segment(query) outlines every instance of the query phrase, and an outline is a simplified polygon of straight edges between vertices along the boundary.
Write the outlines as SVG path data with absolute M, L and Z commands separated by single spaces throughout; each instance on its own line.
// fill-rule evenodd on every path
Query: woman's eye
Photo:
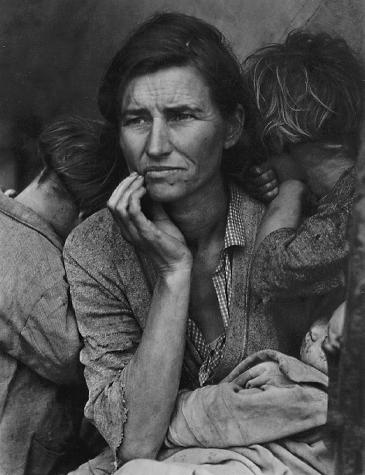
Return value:
M 189 112 L 176 112 L 171 114 L 170 119 L 172 121 L 180 121 L 189 120 L 194 118 L 193 114 Z
M 148 121 L 145 117 L 132 117 L 124 119 L 123 124 L 123 126 L 141 126 L 145 125 Z

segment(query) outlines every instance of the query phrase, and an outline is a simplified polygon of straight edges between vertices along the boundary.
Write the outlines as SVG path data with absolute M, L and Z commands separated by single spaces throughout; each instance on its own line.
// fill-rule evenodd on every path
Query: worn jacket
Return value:
M 81 353 L 81 360 L 85 367 L 85 375 L 89 390 L 89 399 L 85 409 L 85 415 L 92 420 L 114 451 L 122 444 L 124 424 L 127 420 L 128 403 L 125 399 L 125 388 L 128 383 L 128 363 L 137 349 L 147 319 L 155 277 L 153 267 L 147 256 L 137 252 L 133 246 L 124 240 L 109 210 L 101 210 L 79 226 L 67 240 L 64 252 L 65 264 L 70 285 L 72 298 L 80 331 L 84 341 L 84 347 Z M 211 383 L 219 382 L 241 361 L 248 355 L 260 350 L 270 348 L 289 354 L 296 355 L 302 338 L 317 315 L 315 310 L 322 296 L 291 299 L 287 318 L 278 318 L 259 295 L 250 291 L 249 282 L 255 238 L 264 210 L 264 206 L 252 199 L 240 190 L 241 201 L 240 212 L 245 224 L 241 241 L 245 244 L 232 248 L 232 294 L 229 304 L 230 319 L 226 332 L 226 343 L 223 356 L 211 379 Z M 198 387 L 198 360 L 191 345 L 187 340 L 182 379 L 185 385 L 192 389 Z M 332 297 L 332 306 L 336 303 Z M 291 311 L 295 307 L 295 316 Z
M 72 386 L 80 382 L 81 376 L 78 359 L 80 344 L 75 318 L 69 302 L 68 287 L 62 260 L 62 242 L 51 227 L 30 209 L 0 193 L 0 412 L 0 475 L 49 475 L 69 444 L 73 442 L 75 415 L 71 402 Z

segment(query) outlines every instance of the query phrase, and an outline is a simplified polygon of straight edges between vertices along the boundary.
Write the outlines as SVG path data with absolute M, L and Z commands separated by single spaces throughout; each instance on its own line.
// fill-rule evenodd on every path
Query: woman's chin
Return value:
M 180 187 L 173 184 L 159 184 L 153 183 L 155 184 L 147 184 L 146 187 L 148 194 L 153 201 L 163 203 L 167 203 L 175 201 L 183 198 L 186 193 L 184 193 L 184 190 L 181 190 Z

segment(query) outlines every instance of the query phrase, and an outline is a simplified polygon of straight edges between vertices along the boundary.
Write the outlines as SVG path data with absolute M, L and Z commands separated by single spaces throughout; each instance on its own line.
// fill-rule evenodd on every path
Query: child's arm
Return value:
M 286 180 L 280 185 L 279 192 L 276 198 L 274 198 L 268 206 L 260 226 L 255 245 L 255 249 L 257 249 L 266 237 L 273 232 L 279 229 L 288 228 L 297 229 L 301 220 L 304 197 L 306 191 L 306 187 L 304 183 L 298 180 Z
M 252 268 L 251 284 L 254 292 L 262 296 L 283 297 L 315 294 L 320 295 L 337 288 L 343 287 L 344 272 L 349 251 L 346 237 L 348 224 L 351 214 L 354 191 L 354 176 L 353 172 L 347 172 L 336 184 L 330 193 L 321 200 L 315 213 L 300 223 L 301 203 L 300 199 L 303 195 L 302 191 L 298 188 L 296 196 L 289 197 L 289 184 L 269 206 L 268 215 L 264 217 L 263 225 L 259 232 L 256 252 Z M 270 215 L 270 206 L 276 207 L 276 202 L 278 207 Z M 286 209 L 291 209 L 290 214 Z
M 248 173 L 249 178 L 246 187 L 251 190 L 251 193 L 263 201 L 269 202 L 266 212 L 260 225 L 259 231 L 256 239 L 255 250 L 267 236 L 278 229 L 287 228 L 297 229 L 301 221 L 304 199 L 307 191 L 307 187 L 304 183 L 304 174 L 302 170 L 288 154 L 283 153 L 274 157 L 261 165 L 252 167 Z

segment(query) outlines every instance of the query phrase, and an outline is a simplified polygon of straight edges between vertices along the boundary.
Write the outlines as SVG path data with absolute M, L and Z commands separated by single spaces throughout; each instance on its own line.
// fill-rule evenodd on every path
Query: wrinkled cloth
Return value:
M 326 420 L 327 398 L 326 390 L 328 383 L 328 377 L 316 369 L 294 358 L 272 350 L 264 350 L 248 357 L 231 372 L 224 381 L 217 385 L 209 386 L 192 391 L 182 391 L 179 395 L 166 437 L 168 447 L 217 447 L 224 448 L 235 445 L 246 446 L 258 443 L 264 443 L 294 435 L 324 424 Z M 242 388 L 238 376 L 257 364 L 268 361 L 276 363 L 280 371 L 289 382 L 277 386 L 270 383 L 258 388 Z
M 84 347 L 81 352 L 81 361 L 85 366 L 85 376 L 89 390 L 89 399 L 85 408 L 85 416 L 93 422 L 115 453 L 123 441 L 125 425 L 128 419 L 128 402 L 126 398 L 130 368 L 129 363 L 138 347 L 148 316 L 156 275 L 152 262 L 123 238 L 117 225 L 109 211 L 105 209 L 91 216 L 73 231 L 67 240 L 64 251 L 65 264 L 79 329 L 84 341 Z M 330 293 L 289 299 L 278 304 L 280 312 L 278 319 L 275 307 L 268 307 L 260 295 L 251 291 L 249 283 L 256 234 L 264 212 L 264 206 L 245 194 L 241 188 L 237 187 L 239 197 L 238 214 L 244 225 L 240 231 L 242 245 L 232 246 L 231 256 L 232 289 L 228 304 L 229 318 L 223 355 L 208 381 L 208 385 L 218 383 L 244 358 L 257 351 L 269 348 L 293 355 L 298 355 L 301 342 L 312 322 L 320 316 L 329 317 L 343 299 L 342 291 L 344 287 L 338 287 Z M 196 389 L 199 385 L 199 371 L 203 361 L 187 337 L 180 388 Z M 323 281 L 330 279 L 331 275 L 323 274 Z
M 53 468 L 73 441 L 81 415 L 83 401 L 80 397 L 80 390 L 77 386 L 83 378 L 79 361 L 80 340 L 73 311 L 70 304 L 62 259 L 62 242 L 51 227 L 30 209 L 12 199 L 0 194 L 0 360 L 0 475 L 46 475 L 52 472 Z
M 164 461 L 135 460 L 128 463 L 115 473 L 119 475 L 137 475 L 147 473 L 151 475 L 190 475 L 197 474 L 242 475 L 247 474 L 264 475 L 330 475 L 333 471 L 332 457 L 321 436 L 322 428 L 326 420 L 328 379 L 326 375 L 296 359 L 277 352 L 268 350 L 260 352 L 248 358 L 235 368 L 225 381 L 217 385 L 204 387 L 191 392 L 185 390 L 179 396 L 166 439 L 170 449 L 160 451 L 159 459 Z M 238 376 L 257 364 L 266 361 L 274 361 L 290 383 L 277 387 L 266 383 L 260 388 L 246 389 L 240 386 Z M 177 450 L 180 446 L 186 448 Z
M 322 438 L 322 427 L 326 420 L 328 379 L 326 375 L 299 360 L 271 350 L 265 350 L 248 357 L 233 370 L 222 383 L 197 389 L 193 391 L 180 391 L 165 441 L 167 447 L 161 450 L 158 457 L 160 461 L 144 460 L 134 460 L 124 465 L 116 474 L 121 475 L 157 474 L 176 475 L 210 474 L 231 475 L 249 474 L 264 475 L 330 475 L 333 471 L 332 457 Z M 261 388 L 245 389 L 240 382 L 240 376 L 256 365 L 267 361 L 276 363 L 286 382 L 278 385 L 264 384 Z M 110 450 L 79 468 L 71 475 L 83 475 L 111 473 L 113 456 Z
M 68 473 L 67 475 L 106 475 L 111 474 L 115 472 L 116 468 L 115 460 L 112 452 L 109 447 L 101 452 L 98 456 L 86 462 L 77 468 L 73 471 Z
M 191 448 L 182 450 L 163 462 L 142 459 L 130 461 L 113 475 L 232 475 L 332 475 L 334 470 L 321 472 L 301 461 L 299 457 L 292 457 L 290 453 L 275 444 L 271 444 L 267 446 L 259 445 L 253 445 L 249 447 L 226 449 L 211 449 Z M 310 445 L 307 452 L 311 454 L 311 458 L 315 463 L 321 456 L 321 449 L 318 445 L 313 449 Z M 287 462 L 292 459 L 292 469 L 288 468 Z M 329 464 L 325 464 L 326 471 Z M 283 463 L 280 458 L 284 459 Z

